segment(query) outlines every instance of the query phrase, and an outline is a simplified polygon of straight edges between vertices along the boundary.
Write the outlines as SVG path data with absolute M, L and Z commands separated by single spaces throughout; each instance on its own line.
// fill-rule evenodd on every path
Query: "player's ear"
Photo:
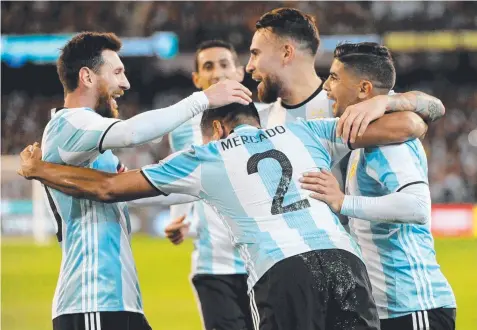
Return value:
M 93 71 L 87 67 L 82 67 L 79 72 L 79 82 L 84 85 L 88 88 L 92 87 L 95 82 L 96 77 L 95 76 Z
M 359 86 L 360 90 L 359 91 L 358 97 L 363 100 L 366 99 L 367 99 L 372 95 L 373 89 L 373 85 L 371 81 L 367 80 L 361 80 Z
M 291 44 L 285 43 L 282 48 L 283 56 L 283 64 L 286 65 L 290 63 L 293 59 L 295 56 L 295 47 Z
M 199 75 L 197 72 L 192 72 L 192 80 L 195 87 L 200 90 L 202 89 L 200 85 L 200 81 L 198 80 L 200 80 Z
M 213 128 L 213 138 L 214 140 L 218 140 L 224 138 L 225 133 L 224 128 L 222 124 L 219 120 L 214 120 L 212 124 Z

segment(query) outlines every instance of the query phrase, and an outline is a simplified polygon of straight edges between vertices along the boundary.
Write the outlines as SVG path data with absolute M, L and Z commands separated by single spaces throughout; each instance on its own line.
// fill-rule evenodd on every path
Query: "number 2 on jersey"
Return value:
M 310 207 L 310 202 L 306 199 L 301 200 L 288 205 L 283 205 L 284 197 L 287 192 L 292 179 L 293 169 L 291 162 L 284 153 L 275 149 L 274 149 L 261 153 L 257 153 L 250 158 L 247 163 L 247 173 L 250 175 L 258 172 L 258 164 L 261 160 L 269 158 L 277 160 L 282 169 L 282 175 L 272 202 L 271 213 L 272 215 L 276 215 L 308 208 Z

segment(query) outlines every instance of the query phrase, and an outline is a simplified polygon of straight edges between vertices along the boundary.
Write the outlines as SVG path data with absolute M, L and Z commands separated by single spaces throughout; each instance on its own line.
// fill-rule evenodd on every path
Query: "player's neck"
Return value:
M 67 108 L 78 108 L 85 107 L 90 108 L 94 110 L 94 109 L 96 105 L 96 100 L 92 99 L 91 97 L 79 92 L 80 91 L 74 91 L 76 92 L 69 93 L 66 95 L 64 103 L 64 107 Z
M 312 71 L 301 68 L 294 72 L 294 74 L 290 75 L 290 79 L 286 82 L 284 82 L 282 90 L 279 96 L 284 104 L 291 106 L 299 104 L 303 102 L 309 98 L 322 84 L 322 80 L 319 78 L 314 69 Z

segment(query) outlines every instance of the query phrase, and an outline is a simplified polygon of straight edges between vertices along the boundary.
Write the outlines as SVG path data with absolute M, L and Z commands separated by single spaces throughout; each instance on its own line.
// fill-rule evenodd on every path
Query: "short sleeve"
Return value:
M 336 127 L 338 122 L 338 118 L 334 118 L 332 119 L 320 119 L 304 121 L 313 134 L 327 150 L 330 154 L 333 166 L 337 163 L 351 151 L 351 149 L 348 144 L 343 141 L 341 137 L 336 137 Z
M 427 169 L 427 163 L 422 146 L 418 140 L 413 140 L 397 145 L 392 145 L 380 147 L 364 148 L 364 155 L 367 174 L 374 178 L 390 193 L 397 192 L 410 185 L 419 183 L 428 184 Z
M 72 109 L 70 110 L 65 110 L 56 121 L 54 127 L 50 127 L 48 139 L 49 146 L 57 151 L 61 160 L 65 163 L 71 165 L 85 165 L 93 160 L 102 152 L 101 147 L 101 143 L 106 133 L 112 126 L 121 120 L 102 117 L 93 111 L 85 109 Z
M 196 154 L 194 147 L 191 147 L 190 149 L 173 154 L 168 157 L 157 164 L 145 166 L 140 170 L 143 175 L 151 185 L 162 193 L 167 195 L 171 193 L 180 193 L 199 197 L 201 190 L 201 163 Z

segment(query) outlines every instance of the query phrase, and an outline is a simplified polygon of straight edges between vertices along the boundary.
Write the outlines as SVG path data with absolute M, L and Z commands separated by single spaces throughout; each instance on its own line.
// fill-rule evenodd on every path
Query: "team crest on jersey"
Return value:
M 321 109 L 313 109 L 311 112 L 311 118 L 315 119 L 316 118 L 322 118 L 326 117 L 326 113 L 324 109 L 320 108 Z

